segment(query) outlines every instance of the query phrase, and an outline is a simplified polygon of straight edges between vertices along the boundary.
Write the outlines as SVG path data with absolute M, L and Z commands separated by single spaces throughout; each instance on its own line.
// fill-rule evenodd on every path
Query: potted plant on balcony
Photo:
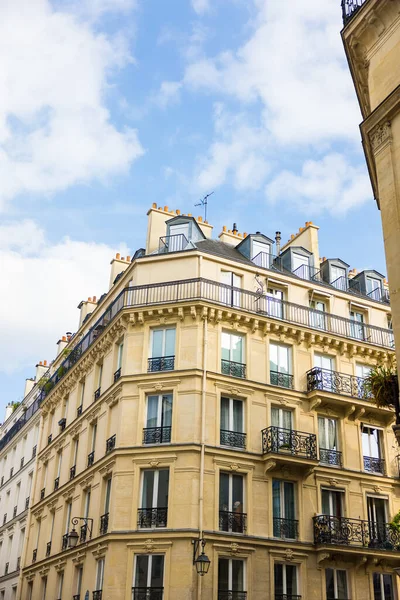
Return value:
M 365 379 L 364 384 L 364 397 L 373 399 L 373 400 L 379 408 L 386 407 L 397 407 L 399 400 L 399 390 L 397 368 L 392 361 L 388 366 L 382 365 L 378 365 L 373 368 L 370 373 Z
M 396 550 L 400 550 L 400 510 L 393 518 L 391 522 L 388 524 L 390 541 L 396 549 Z

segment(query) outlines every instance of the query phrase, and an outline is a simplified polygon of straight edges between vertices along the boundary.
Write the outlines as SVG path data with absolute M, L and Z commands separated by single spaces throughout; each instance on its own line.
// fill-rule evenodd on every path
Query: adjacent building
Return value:
M 53 363 L 49 374 L 41 383 L 41 430 L 36 473 L 29 514 L 19 597 L 24 600 L 211 600 L 335 600 L 395 600 L 398 584 L 392 568 L 399 565 L 400 532 L 392 521 L 400 508 L 398 451 L 392 431 L 393 411 L 377 407 L 364 389 L 364 379 L 373 365 L 389 361 L 394 353 L 389 297 L 384 276 L 374 271 L 357 273 L 340 257 L 320 258 L 317 227 L 309 221 L 280 249 L 280 233 L 273 238 L 269 232 L 248 235 L 224 228 L 215 240 L 209 223 L 155 205 L 149 211 L 146 247 L 137 250 L 132 259 L 116 256 L 111 265 L 110 289 L 103 296 L 80 303 L 80 327 Z M 200 578 L 194 561 L 203 549 L 211 563 L 207 574 Z

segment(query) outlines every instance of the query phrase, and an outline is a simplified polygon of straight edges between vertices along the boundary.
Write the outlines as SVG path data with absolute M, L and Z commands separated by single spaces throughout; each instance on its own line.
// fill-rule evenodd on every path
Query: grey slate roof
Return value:
M 196 242 L 195 246 L 199 251 L 218 256 L 222 257 L 222 258 L 239 262 L 254 266 L 254 263 L 245 257 L 234 247 L 230 245 L 220 241 L 210 239 L 207 239 Z

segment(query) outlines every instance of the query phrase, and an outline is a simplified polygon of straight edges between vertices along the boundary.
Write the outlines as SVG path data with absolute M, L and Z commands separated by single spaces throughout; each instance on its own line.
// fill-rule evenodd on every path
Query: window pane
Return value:
M 244 565 L 243 561 L 239 560 L 232 560 L 232 591 L 244 591 Z
M 164 507 L 168 507 L 168 496 L 169 474 L 169 469 L 164 469 L 159 471 L 159 478 L 158 491 L 157 506 L 160 508 Z
M 289 373 L 289 349 L 286 347 L 279 347 L 278 350 L 278 371 L 281 373 Z
M 170 427 L 172 422 L 172 401 L 173 403 L 172 395 L 166 395 L 162 397 L 162 421 L 161 425 L 164 427 Z
M 149 555 L 138 555 L 136 558 L 136 566 L 135 583 L 135 587 L 147 587 L 147 578 Z
M 374 596 L 374 600 L 383 600 L 382 597 L 380 581 L 380 574 L 376 573 L 373 573 L 373 580 Z
M 236 336 L 232 335 L 232 341 L 231 360 L 235 362 L 242 363 L 243 363 L 243 338 L 240 336 Z
M 274 577 L 275 591 L 275 595 L 281 595 L 284 593 L 283 584 L 283 565 L 281 564 L 275 564 L 274 567 Z
M 151 582 L 150 583 L 150 587 L 163 587 L 163 574 L 164 560 L 164 556 L 160 555 L 152 556 Z
M 273 517 L 276 518 L 281 518 L 281 513 L 280 492 L 280 484 L 281 482 L 277 480 L 273 480 L 272 484 L 273 490 Z
M 233 431 L 238 432 L 243 432 L 243 406 L 242 401 L 234 400 L 233 401 Z
M 231 354 L 230 350 L 231 346 L 231 338 L 230 334 L 223 332 L 222 331 L 221 337 L 222 359 L 225 360 L 231 360 Z
M 334 587 L 334 573 L 333 569 L 327 569 L 325 570 L 326 580 L 326 592 L 327 600 L 331 600 L 335 598 Z
M 220 473 L 220 510 L 225 510 L 225 511 L 229 510 L 229 475 L 225 473 Z
M 293 565 L 286 565 L 286 592 L 288 596 L 297 594 L 297 578 L 296 567 Z
M 174 356 L 175 354 L 175 329 L 169 329 L 165 330 L 165 356 Z
M 158 403 L 158 396 L 150 396 L 148 397 L 148 401 L 147 420 L 146 427 L 156 427 L 157 425 Z
M 382 575 L 383 579 L 384 591 L 385 599 L 383 600 L 393 600 L 394 595 L 393 594 L 393 580 L 391 575 L 387 574 Z
M 270 344 L 270 369 L 273 371 L 278 371 L 278 348 L 279 347 L 274 344 Z
M 234 512 L 243 512 L 243 477 L 239 475 L 232 475 L 232 508 Z
M 337 579 L 337 598 L 341 599 L 345 599 L 348 597 L 347 590 L 347 574 L 345 570 L 338 570 L 336 571 Z
M 325 422 L 325 418 L 321 417 L 318 417 L 319 440 L 319 444 L 320 448 L 328 449 L 327 440 Z
M 271 420 L 272 426 L 277 427 L 279 427 L 279 409 L 274 407 L 271 410 Z
M 295 520 L 294 492 L 294 484 L 290 482 L 283 482 L 284 490 L 284 504 L 285 518 L 288 519 Z
M 230 402 L 229 398 L 227 398 L 221 397 L 221 429 L 225 430 L 229 430 L 229 406 Z
M 162 351 L 163 337 L 163 331 L 161 330 L 154 330 L 153 332 L 152 345 L 152 358 L 164 356 L 163 355 Z
M 326 515 L 330 515 L 331 509 L 330 500 L 331 492 L 327 490 L 322 490 L 321 497 L 322 495 L 322 514 Z
M 292 411 L 282 410 L 282 426 L 284 429 L 288 429 L 291 430 L 292 428 Z
M 229 559 L 219 559 L 218 566 L 218 589 L 222 591 L 229 591 Z
M 143 471 L 143 483 L 142 504 L 142 508 L 153 508 L 153 500 L 154 478 L 154 471 Z

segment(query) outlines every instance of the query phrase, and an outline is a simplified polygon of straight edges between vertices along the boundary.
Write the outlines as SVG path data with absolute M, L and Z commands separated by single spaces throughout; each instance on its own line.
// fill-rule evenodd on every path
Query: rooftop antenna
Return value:
M 205 213 L 204 217 L 204 221 L 207 221 L 207 209 L 208 199 L 213 193 L 214 195 L 214 191 L 210 193 L 204 196 L 205 197 L 198 202 L 200 203 L 195 204 L 196 208 L 198 206 L 204 206 Z

